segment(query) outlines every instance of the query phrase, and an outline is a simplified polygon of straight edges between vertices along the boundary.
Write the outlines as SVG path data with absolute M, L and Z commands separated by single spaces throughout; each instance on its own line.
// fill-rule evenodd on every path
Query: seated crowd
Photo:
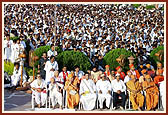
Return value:
M 122 70 L 121 66 L 115 67 L 116 71 L 110 71 L 110 66 L 108 65 L 105 66 L 105 71 L 98 70 L 95 65 L 92 70 L 88 70 L 85 74 L 82 70 L 81 71 L 79 66 L 75 66 L 74 70 L 68 71 L 65 65 L 59 73 L 58 63 L 52 55 L 48 61 L 47 57 L 47 53 L 43 53 L 43 55 L 39 62 L 39 69 L 37 77 L 34 81 L 27 81 L 24 79 L 23 85 L 29 85 L 35 95 L 35 101 L 39 107 L 44 106 L 48 95 L 51 99 L 51 104 L 55 110 L 57 102 L 59 104 L 59 108 L 62 109 L 65 107 L 65 102 L 62 100 L 66 100 L 67 106 L 70 109 L 76 109 L 81 104 L 84 110 L 94 110 L 97 106 L 101 110 L 105 108 L 109 109 L 112 107 L 115 111 L 118 107 L 122 110 L 125 109 L 127 98 L 131 101 L 133 111 L 134 110 L 156 110 L 158 106 L 160 85 L 164 79 L 163 72 L 163 68 L 161 63 L 157 63 L 157 70 L 153 69 L 155 68 L 149 69 L 153 65 L 148 64 L 140 69 L 135 69 L 134 64 L 129 64 L 129 69 L 125 74 Z M 19 71 L 19 64 L 15 64 L 15 67 L 12 78 L 16 78 L 11 81 L 13 86 L 19 84 L 21 75 Z M 25 74 L 23 73 L 23 79 Z M 46 92 L 49 91 L 49 93 Z M 121 103 L 118 102 L 121 101 Z

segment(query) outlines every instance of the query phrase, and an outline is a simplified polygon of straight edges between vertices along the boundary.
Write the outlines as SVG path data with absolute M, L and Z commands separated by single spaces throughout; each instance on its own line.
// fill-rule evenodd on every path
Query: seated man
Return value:
M 60 110 L 61 108 L 62 110 L 62 97 L 61 88 L 62 90 L 64 86 L 62 84 L 55 82 L 55 78 L 53 76 L 51 79 L 51 83 L 49 85 L 50 95 L 53 109 L 57 108 L 56 107 L 57 101 L 59 105 Z
M 38 108 L 40 108 L 42 104 L 43 107 L 45 103 L 47 98 L 47 94 L 45 88 L 46 88 L 46 84 L 44 80 L 41 78 L 40 74 L 38 74 L 37 77 L 37 79 L 36 79 L 30 84 L 32 89 L 33 89 L 33 93 L 35 94 L 35 100 L 38 106 Z
M 109 108 L 110 107 L 111 97 L 112 99 L 111 92 L 111 85 L 109 81 L 104 78 L 106 78 L 104 74 L 102 74 L 101 77 L 101 79 L 97 81 L 96 86 L 98 93 L 98 99 L 100 104 L 100 108 L 102 111 L 103 107 L 103 103 L 106 99 L 106 107 Z
M 92 82 L 94 81 L 90 79 L 90 74 L 86 73 L 85 76 L 85 77 L 81 82 L 80 87 L 80 91 L 81 99 L 80 99 L 83 106 L 84 110 L 90 110 L 94 109 L 96 101 L 96 96 L 97 98 L 96 93 L 96 86 L 94 82 Z
M 68 108 L 70 109 L 74 109 L 76 105 L 77 106 L 79 102 L 79 92 L 78 94 L 79 88 L 79 84 L 80 82 L 77 76 L 75 76 L 74 71 L 71 71 L 71 74 L 69 75 L 68 76 L 67 80 L 66 80 L 64 89 L 67 91 L 67 100 Z
M 131 75 L 131 80 L 126 83 L 127 87 L 130 92 L 130 97 L 129 97 L 132 104 L 134 110 L 136 110 L 138 109 L 140 112 L 143 105 L 144 101 L 144 97 L 141 93 L 142 88 L 139 82 L 139 81 L 136 80 L 136 76 L 135 75 Z
M 159 93 L 158 87 L 156 85 L 152 80 L 151 76 L 150 75 L 146 75 L 145 77 L 145 81 L 143 83 L 143 90 L 147 91 L 146 92 L 146 102 L 147 110 L 151 110 L 151 109 L 155 110 L 158 103 L 159 97 L 158 95 Z
M 111 86 L 112 84 L 113 96 L 113 101 L 114 109 L 118 108 L 117 107 L 117 101 L 120 95 L 122 98 L 122 103 L 120 107 L 122 111 L 123 110 L 124 110 L 125 103 L 126 99 L 125 90 L 126 92 L 126 87 L 123 81 L 121 80 L 120 79 L 120 74 L 117 74 L 116 77 L 116 79 L 112 81 Z
M 14 72 L 13 70 L 13 75 L 11 77 L 11 86 L 14 87 L 18 86 L 19 85 L 24 85 L 24 87 L 25 87 L 27 79 L 27 78 L 24 68 L 23 69 L 23 73 L 22 73 L 23 77 L 23 81 L 21 83 L 21 71 L 22 71 L 20 65 L 19 67 L 19 63 L 15 63 Z

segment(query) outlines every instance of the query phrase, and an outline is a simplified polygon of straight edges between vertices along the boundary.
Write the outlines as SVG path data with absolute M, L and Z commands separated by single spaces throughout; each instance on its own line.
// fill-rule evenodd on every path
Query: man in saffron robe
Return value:
M 145 82 L 144 80 L 142 87 L 143 85 L 143 90 L 147 91 L 146 92 L 146 102 L 147 110 L 151 110 L 152 108 L 154 111 L 158 103 L 159 97 L 158 95 L 159 93 L 158 87 L 156 85 L 152 80 L 151 76 L 150 75 L 146 75 L 145 78 Z
M 70 75 L 68 75 L 68 79 L 66 80 L 64 89 L 67 91 L 67 105 L 69 109 L 74 109 L 76 105 L 77 106 L 79 102 L 79 92 L 78 94 L 79 90 L 79 84 L 80 82 L 77 76 L 75 76 L 74 71 L 73 72 L 72 70 Z
M 139 82 L 138 80 L 137 82 L 135 75 L 131 75 L 131 80 L 126 83 L 127 87 L 130 92 L 130 97 L 129 97 L 132 104 L 134 110 L 139 110 L 140 112 L 143 105 L 144 101 L 144 97 L 141 93 L 142 88 Z

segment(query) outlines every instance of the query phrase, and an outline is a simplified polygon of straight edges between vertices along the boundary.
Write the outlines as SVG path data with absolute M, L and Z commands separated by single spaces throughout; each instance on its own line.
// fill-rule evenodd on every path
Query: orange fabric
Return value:
M 131 68 L 135 66 L 133 64 L 129 64 L 129 68 Z
M 78 105 L 79 101 L 79 92 L 78 94 L 79 88 L 78 89 L 77 84 L 81 83 L 80 82 L 78 78 L 79 77 L 75 77 L 75 78 L 73 82 L 71 86 L 70 84 L 68 88 L 68 84 L 70 83 L 70 80 L 68 79 L 65 84 L 65 85 L 64 89 L 65 88 L 67 92 L 67 100 L 68 108 L 70 109 L 74 109 L 75 106 Z M 78 92 L 74 95 L 71 95 L 69 92 L 71 91 L 69 90 L 74 90 Z
M 160 76 L 155 76 L 154 81 L 155 84 L 157 84 L 162 81 L 164 80 L 164 76 L 162 76 L 158 75 Z
M 147 110 L 150 110 L 156 107 L 158 103 L 159 97 L 158 95 L 159 93 L 158 87 L 156 86 L 154 82 L 150 82 L 144 81 L 143 84 L 143 88 L 145 88 L 149 86 L 151 86 L 145 90 L 146 92 L 146 102 Z
M 141 93 L 140 90 L 141 92 L 142 88 L 139 82 L 138 81 L 134 83 L 131 79 L 130 81 L 129 81 L 126 83 L 127 87 L 130 92 L 130 97 L 129 97 L 132 104 L 134 110 L 137 110 L 139 108 L 137 107 L 142 107 L 144 102 L 144 97 Z M 137 93 L 134 92 L 135 90 L 136 92 Z
M 138 70 L 135 70 L 137 79 L 141 78 L 140 77 L 140 75 L 138 71 Z
M 122 67 L 119 66 L 115 68 L 117 71 Z

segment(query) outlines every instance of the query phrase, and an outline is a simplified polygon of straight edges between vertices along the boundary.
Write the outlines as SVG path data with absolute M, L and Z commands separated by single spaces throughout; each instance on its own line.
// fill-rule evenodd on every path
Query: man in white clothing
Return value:
M 66 78 L 67 80 L 69 73 L 70 75 L 70 71 L 67 71 L 67 67 L 65 65 L 62 69 L 62 72 L 59 73 L 59 77 L 60 77 L 63 83 L 64 85 L 66 81 Z
M 131 72 L 129 71 L 127 71 L 127 75 L 125 76 L 124 81 L 125 85 L 130 79 L 131 81 Z
M 105 79 L 105 75 L 103 73 L 101 76 L 101 79 L 97 81 L 96 86 L 98 93 L 98 98 L 100 105 L 100 107 L 101 111 L 103 107 L 103 103 L 106 99 L 106 107 L 109 108 L 110 107 L 110 103 L 112 98 L 111 93 L 111 85 L 109 81 Z
M 80 98 L 80 102 L 82 103 L 84 110 L 90 110 L 94 109 L 96 102 L 96 97 L 97 99 L 96 92 L 96 86 L 93 80 L 90 79 L 90 76 L 87 72 L 85 75 L 85 79 L 82 80 L 80 84 L 80 90 L 79 92 L 81 96 Z
M 56 82 L 55 83 L 55 79 L 53 76 L 51 79 L 51 83 L 49 85 L 50 96 L 52 104 L 53 109 L 57 108 L 56 107 L 57 101 L 61 110 L 62 108 L 62 100 L 63 100 L 61 91 L 63 88 L 64 87 L 63 84 Z
M 15 65 L 14 69 L 13 74 L 11 77 L 11 86 L 14 86 L 15 87 L 20 84 L 21 86 L 21 66 L 20 68 L 19 63 L 15 63 L 14 65 Z M 22 72 L 23 78 L 22 84 L 23 86 L 26 82 L 27 80 L 27 78 L 26 74 L 23 68 L 23 74 Z
M 44 70 L 46 71 L 46 76 L 45 80 L 48 85 L 50 82 L 51 77 L 54 77 L 54 71 L 58 70 L 58 64 L 56 60 L 55 62 L 55 57 L 53 56 L 51 56 L 49 61 L 46 62 Z
M 46 88 L 45 90 L 46 86 L 46 84 L 44 80 L 41 78 L 40 74 L 38 74 L 37 77 L 38 78 L 34 80 L 30 85 L 32 89 L 35 96 L 35 100 L 38 106 L 39 109 L 41 106 L 41 105 L 44 106 L 47 98 Z
M 76 75 L 79 79 L 80 81 L 83 75 L 84 77 L 84 72 L 80 70 L 79 66 L 75 66 L 75 77 Z
M 122 101 L 120 108 L 121 109 L 123 110 L 125 105 L 126 97 L 125 93 L 126 89 L 126 87 L 123 81 L 121 80 L 120 79 L 120 74 L 116 74 L 116 79 L 112 81 L 111 86 L 112 84 L 113 96 L 113 101 L 114 109 L 116 109 L 117 105 L 117 103 L 119 96 L 121 97 Z
M 6 37 L 6 40 L 4 42 L 4 46 L 5 52 L 3 53 L 5 53 L 4 58 L 7 62 L 8 59 L 8 62 L 11 58 L 12 48 L 11 50 L 12 40 L 10 40 L 10 38 L 9 33 Z
M 47 53 L 48 58 L 50 58 L 52 56 L 57 56 L 57 51 L 56 50 L 54 51 L 55 46 L 53 45 L 55 44 L 51 44 L 51 48 Z

